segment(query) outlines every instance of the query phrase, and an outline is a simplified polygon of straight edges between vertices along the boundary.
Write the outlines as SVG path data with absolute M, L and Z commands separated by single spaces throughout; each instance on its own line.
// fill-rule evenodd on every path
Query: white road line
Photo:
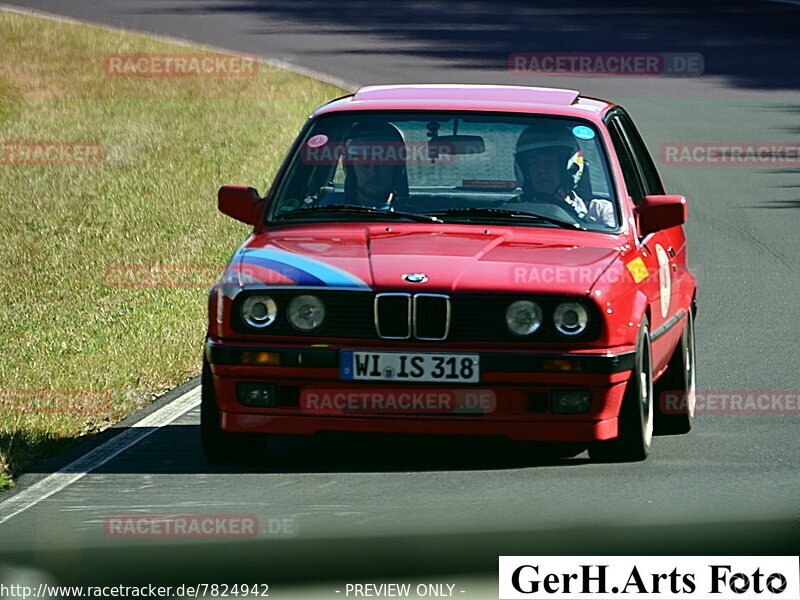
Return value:
M 0 524 L 10 519 L 76 482 L 92 471 L 107 463 L 112 459 L 178 418 L 200 404 L 200 387 L 199 385 L 158 410 L 148 415 L 124 431 L 53 474 L 0 502 Z
M 112 31 L 139 34 L 159 41 L 202 48 L 210 51 L 236 54 L 238 52 L 181 38 L 153 34 L 145 31 L 110 26 L 102 23 L 81 20 L 63 16 L 48 12 L 0 3 L 0 10 L 72 24 L 89 25 Z M 238 53 L 257 57 L 262 63 L 285 70 L 290 71 L 351 92 L 356 91 L 360 86 L 352 82 L 318 71 L 297 65 L 279 58 L 263 56 L 247 52 L 249 53 Z

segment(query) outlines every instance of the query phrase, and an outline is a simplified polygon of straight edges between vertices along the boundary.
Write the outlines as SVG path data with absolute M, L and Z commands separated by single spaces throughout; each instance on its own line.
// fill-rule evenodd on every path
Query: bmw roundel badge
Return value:
M 404 274 L 402 277 L 406 282 L 414 284 L 428 282 L 428 277 L 423 273 L 413 273 L 409 274 Z

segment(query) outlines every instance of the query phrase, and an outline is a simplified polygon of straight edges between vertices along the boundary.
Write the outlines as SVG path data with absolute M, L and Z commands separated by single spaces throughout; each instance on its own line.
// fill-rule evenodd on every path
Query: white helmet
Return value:
M 573 124 L 554 119 L 542 119 L 536 124 L 530 126 L 523 130 L 518 139 L 515 149 L 515 169 L 518 180 L 525 190 L 531 187 L 521 163 L 526 157 L 542 152 L 555 155 L 563 166 L 562 187 L 567 191 L 573 191 L 578 184 L 582 176 L 584 168 L 584 159 L 579 146 L 572 132 Z

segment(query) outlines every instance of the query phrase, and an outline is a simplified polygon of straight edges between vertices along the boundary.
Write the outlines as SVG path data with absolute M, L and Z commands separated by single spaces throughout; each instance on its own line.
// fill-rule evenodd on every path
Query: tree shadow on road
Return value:
M 325 0 L 233 0 L 223 3 L 182 0 L 166 8 L 141 7 L 141 14 L 239 14 L 253 18 L 249 33 L 264 35 L 299 34 L 309 38 L 305 54 L 399 54 L 445 60 L 457 68 L 506 69 L 510 53 L 521 52 L 662 52 L 700 53 L 704 58 L 704 75 L 725 78 L 727 83 L 740 88 L 785 90 L 800 88 L 800 55 L 796 50 L 800 11 L 788 4 L 731 0 L 651 2 L 575 0 L 567 3 L 554 0 L 462 3 L 458 5 L 443 1 L 402 0 L 389 4 L 350 0 L 332 3 Z M 382 39 L 382 49 L 349 47 L 326 48 L 314 40 L 320 34 L 340 34 Z
M 747 206 L 744 208 L 769 209 L 796 209 L 800 208 L 800 199 L 798 200 L 776 200 L 766 201 L 760 204 Z

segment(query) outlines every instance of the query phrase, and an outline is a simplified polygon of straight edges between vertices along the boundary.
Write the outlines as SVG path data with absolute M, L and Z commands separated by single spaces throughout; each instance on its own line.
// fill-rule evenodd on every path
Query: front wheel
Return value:
M 204 360 L 201 382 L 201 417 L 200 422 L 202 451 L 210 462 L 252 461 L 261 458 L 266 448 L 267 442 L 267 435 L 233 432 L 228 432 L 221 429 L 219 411 L 216 400 L 210 366 Z
M 654 427 L 654 411 L 651 346 L 648 320 L 645 317 L 641 324 L 636 346 L 635 365 L 624 395 L 618 423 L 618 436 L 614 439 L 597 442 L 589 448 L 590 459 L 605 462 L 630 462 L 641 461 L 647 458 L 650 452 Z
M 693 425 L 695 414 L 696 392 L 696 370 L 694 320 L 691 309 L 688 311 L 680 341 L 673 354 L 666 371 L 655 385 L 655 399 L 657 403 L 655 429 L 656 435 L 672 435 L 689 433 Z

